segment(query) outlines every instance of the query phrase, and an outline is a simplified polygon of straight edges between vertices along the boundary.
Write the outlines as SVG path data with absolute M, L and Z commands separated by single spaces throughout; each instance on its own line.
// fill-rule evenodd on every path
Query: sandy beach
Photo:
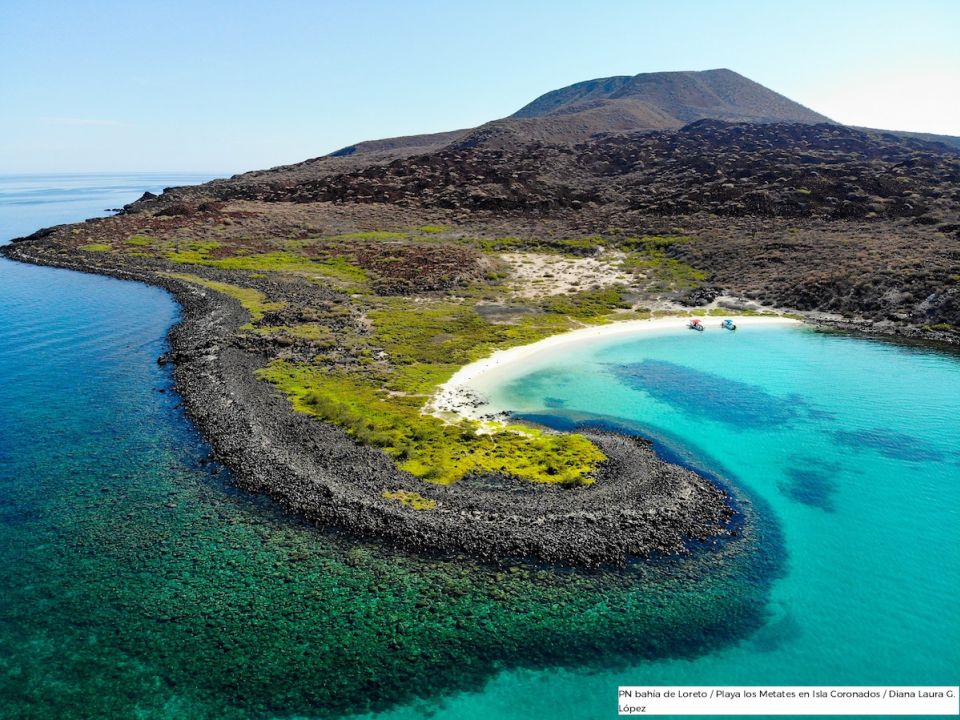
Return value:
M 464 366 L 440 387 L 424 407 L 424 411 L 439 417 L 449 419 L 457 416 L 480 421 L 495 421 L 501 419 L 499 412 L 492 408 L 485 399 L 482 389 L 516 368 L 518 364 L 529 363 L 540 356 L 594 341 L 665 331 L 692 332 L 685 327 L 691 318 L 682 315 L 649 319 L 625 321 L 583 328 L 552 336 L 534 343 L 498 351 L 483 359 Z M 706 328 L 703 332 L 728 332 L 719 327 L 721 320 L 728 317 L 741 329 L 799 324 L 799 320 L 777 316 L 743 316 L 731 315 L 724 318 L 716 317 L 699 318 Z

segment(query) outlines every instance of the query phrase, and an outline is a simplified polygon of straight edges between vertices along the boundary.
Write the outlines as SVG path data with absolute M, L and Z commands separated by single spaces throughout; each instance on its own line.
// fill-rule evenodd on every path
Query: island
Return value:
M 451 379 L 466 366 L 500 352 L 573 331 L 669 317 L 792 318 L 839 329 L 956 344 L 960 339 L 960 151 L 945 142 L 840 126 L 727 70 L 621 79 L 615 98 L 608 82 L 550 93 L 510 118 L 467 131 L 363 143 L 322 158 L 142 197 L 112 217 L 48 228 L 1 248 L 7 258 L 151 283 L 173 292 L 184 313 L 160 362 L 171 364 L 185 407 L 241 487 L 268 495 L 300 517 L 417 552 L 461 552 L 494 564 L 526 559 L 560 565 L 614 565 L 720 543 L 742 531 L 742 513 L 730 484 L 661 459 L 647 440 L 591 424 L 564 433 L 482 412 L 483 398 L 451 397 Z M 694 117 L 656 95 L 664 83 L 728 97 L 730 85 L 740 88 L 740 106 L 719 102 Z M 672 114 L 620 128 L 625 87 L 639 103 L 657 99 Z

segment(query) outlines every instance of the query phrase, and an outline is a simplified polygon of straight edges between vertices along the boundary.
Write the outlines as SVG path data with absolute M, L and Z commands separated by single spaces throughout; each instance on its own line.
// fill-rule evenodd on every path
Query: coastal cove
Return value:
M 781 319 L 743 318 L 736 333 L 721 331 L 714 316 L 702 335 L 665 321 L 653 331 L 617 336 L 599 325 L 590 341 L 565 345 L 562 354 L 518 349 L 492 373 L 454 377 L 489 398 L 492 409 L 561 428 L 612 427 L 651 439 L 661 455 L 725 481 L 749 530 L 717 551 L 619 570 L 574 574 L 526 564 L 491 568 L 457 556 L 419 557 L 301 523 L 275 503 L 239 490 L 180 408 L 172 383 L 188 384 L 191 357 L 176 357 L 176 371 L 154 360 L 169 349 L 162 338 L 182 312 L 156 287 L 0 261 L 5 314 L 3 461 L 3 585 L 14 593 L 0 622 L 7 673 L 0 695 L 17 701 L 19 717 L 48 717 L 52 701 L 60 717 L 124 717 L 135 707 L 147 716 L 238 717 L 329 716 L 527 718 L 543 716 L 537 698 L 549 694 L 557 719 L 606 716 L 617 684 L 885 682 L 949 682 L 959 660 L 956 624 L 939 625 L 952 611 L 950 588 L 960 582 L 956 556 L 937 551 L 942 538 L 955 537 L 959 458 L 950 443 L 949 422 L 960 414 L 960 367 L 954 354 L 814 332 Z M 206 304 L 235 323 L 246 321 L 233 304 Z M 134 199 L 119 192 L 106 208 Z M 22 220 L 5 234 L 27 233 Z M 198 304 L 217 293 L 197 293 Z
M 774 585 L 769 606 L 772 615 L 762 630 L 736 646 L 692 661 L 666 661 L 616 675 L 619 685 L 639 680 L 648 685 L 743 684 L 761 679 L 770 684 L 880 683 L 891 677 L 911 678 L 918 683 L 950 678 L 960 660 L 953 589 L 960 581 L 960 563 L 951 548 L 958 538 L 956 509 L 960 490 L 960 459 L 951 429 L 960 415 L 960 360 L 956 353 L 823 332 L 799 325 L 783 324 L 724 331 L 710 325 L 702 335 L 673 327 L 637 335 L 566 344 L 557 353 L 543 352 L 474 376 L 467 386 L 487 401 L 485 410 L 568 430 L 596 424 L 636 432 L 653 439 L 661 453 L 732 480 L 760 502 L 782 528 L 787 558 L 787 574 Z M 613 684 L 610 677 L 583 685 L 562 676 L 549 682 L 563 706 Z M 513 690 L 518 699 L 533 691 L 529 678 Z

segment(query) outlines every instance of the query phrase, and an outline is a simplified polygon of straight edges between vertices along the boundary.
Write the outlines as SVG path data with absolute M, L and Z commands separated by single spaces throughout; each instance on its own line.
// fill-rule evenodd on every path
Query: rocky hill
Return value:
M 535 250 L 565 239 L 591 237 L 583 252 L 624 245 L 623 238 L 680 234 L 693 240 L 665 248 L 667 259 L 693 266 L 702 282 L 647 299 L 651 302 L 714 302 L 717 297 L 733 297 L 865 323 L 878 330 L 960 339 L 960 153 L 949 144 L 908 134 L 858 129 L 819 120 L 824 118 L 728 70 L 697 73 L 660 73 L 591 81 L 548 93 L 510 117 L 473 130 L 409 139 L 379 141 L 364 151 L 321 158 L 143 198 L 97 231 L 102 236 L 140 233 L 162 237 L 235 237 L 253 252 L 282 238 L 307 238 L 336 232 L 401 231 L 422 225 L 446 227 L 433 241 L 491 243 L 498 237 L 514 238 L 521 250 Z M 592 113 L 609 116 L 612 107 L 623 109 L 624 127 L 654 106 L 658 122 L 670 123 L 708 112 L 750 122 L 698 119 L 680 127 L 593 134 Z M 360 262 L 385 254 L 394 265 L 402 254 L 415 267 L 409 273 L 378 278 L 378 287 L 402 287 L 419 278 L 433 251 L 382 249 L 374 242 L 345 254 Z M 535 123 L 586 123 L 572 136 L 556 142 L 528 138 Z M 805 122 L 767 122 L 780 116 Z
M 569 210 L 608 216 L 628 210 L 657 215 L 683 215 L 698 211 L 727 216 L 821 217 L 830 219 L 911 217 L 935 226 L 955 210 L 955 185 L 960 179 L 960 156 L 942 146 L 886 135 L 874 135 L 837 125 L 769 124 L 735 124 L 703 119 L 677 130 L 612 135 L 570 146 L 532 143 L 513 150 L 457 146 L 310 181 L 221 195 L 271 201 L 391 203 L 396 205 L 525 213 Z
M 828 118 L 805 107 L 727 68 L 699 72 L 665 72 L 613 77 L 585 81 L 547 93 L 517 111 L 511 118 L 532 118 L 573 114 L 599 108 L 632 109 L 638 118 L 647 112 L 646 124 L 637 124 L 633 129 L 662 129 L 681 126 L 700 119 L 710 118 L 735 122 L 785 122 L 816 123 L 831 122 Z
M 734 122 L 770 123 L 774 122 L 819 123 L 832 122 L 827 118 L 727 68 L 699 72 L 661 72 L 589 80 L 546 93 L 508 117 L 471 129 L 362 142 L 332 153 L 337 157 L 398 151 L 414 148 L 422 150 L 446 146 L 504 148 L 535 141 L 547 143 L 577 143 L 601 134 L 648 130 L 675 129 L 700 119 L 716 119 Z
M 401 215 L 406 223 L 451 223 L 458 235 L 520 237 L 529 249 L 562 237 L 599 236 L 598 245 L 616 248 L 620 240 L 609 236 L 611 228 L 631 236 L 670 234 L 677 228 L 697 240 L 668 248 L 670 256 L 702 271 L 707 281 L 680 300 L 709 303 L 719 296 L 737 296 L 770 305 L 870 322 L 872 329 L 901 332 L 932 328 L 938 338 L 960 326 L 960 154 L 944 144 L 830 124 L 738 123 L 702 119 L 680 129 L 614 134 L 571 145 L 533 142 L 511 149 L 456 145 L 352 167 L 329 165 L 339 158 L 314 161 L 324 172 L 270 173 L 173 191 L 131 206 L 129 213 L 181 215 L 191 224 L 191 214 L 208 202 L 256 203 L 258 214 L 270 206 L 274 231 L 277 217 L 328 217 L 332 211 L 366 219 L 366 228 L 393 228 Z M 301 224 L 282 232 L 309 233 L 312 226 Z

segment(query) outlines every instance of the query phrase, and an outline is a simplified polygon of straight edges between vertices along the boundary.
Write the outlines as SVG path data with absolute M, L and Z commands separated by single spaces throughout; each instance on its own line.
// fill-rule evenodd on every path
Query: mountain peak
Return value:
M 494 147 L 518 146 L 529 142 L 578 143 L 598 135 L 646 130 L 675 130 L 698 120 L 709 119 L 731 122 L 771 123 L 832 123 L 829 119 L 727 68 L 700 71 L 680 71 L 645 73 L 629 76 L 615 76 L 584 81 L 546 93 L 506 118 L 489 122 L 477 128 L 359 143 L 332 153 L 338 157 L 375 154 L 394 157 L 449 145 L 465 147 L 483 146 Z
M 630 76 L 617 76 L 584 81 L 546 93 L 513 114 L 512 118 L 540 118 L 548 116 L 565 115 L 601 109 L 621 114 L 630 110 L 650 117 L 650 124 L 636 129 L 664 129 L 707 118 L 738 122 L 799 122 L 808 123 L 831 122 L 829 118 L 819 114 L 729 69 L 721 68 L 702 71 L 681 71 L 646 73 Z

